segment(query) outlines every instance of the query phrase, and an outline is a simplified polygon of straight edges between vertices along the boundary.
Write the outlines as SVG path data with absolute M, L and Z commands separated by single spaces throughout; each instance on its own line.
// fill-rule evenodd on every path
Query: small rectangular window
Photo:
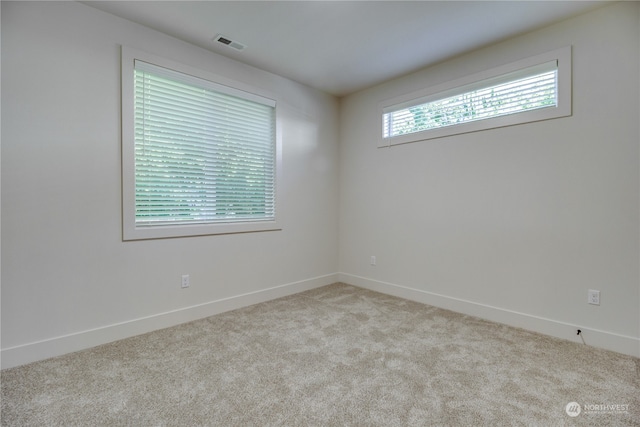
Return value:
M 428 90 L 424 93 L 409 95 L 382 104 L 382 146 L 433 138 L 571 115 L 570 84 L 570 48 L 568 48 L 484 72 Z
M 123 72 L 123 188 L 124 240 L 268 230 L 276 228 L 276 182 L 277 158 L 275 101 L 191 74 L 162 65 L 162 60 L 142 59 L 129 55 L 125 59 L 123 50 L 123 69 L 128 61 L 127 75 Z M 131 80 L 131 86 L 124 84 L 124 80 Z M 124 94 L 125 87 L 132 92 Z

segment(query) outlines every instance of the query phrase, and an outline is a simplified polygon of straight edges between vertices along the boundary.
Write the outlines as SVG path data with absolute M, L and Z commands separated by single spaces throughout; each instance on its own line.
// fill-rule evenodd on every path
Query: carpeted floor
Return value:
M 276 426 L 387 426 L 610 425 L 640 425 L 640 360 L 635 358 L 529 332 L 342 284 L 336 284 L 41 362 L 2 371 L 2 426 Z M 581 413 L 573 418 L 565 410 L 571 401 L 580 404 Z

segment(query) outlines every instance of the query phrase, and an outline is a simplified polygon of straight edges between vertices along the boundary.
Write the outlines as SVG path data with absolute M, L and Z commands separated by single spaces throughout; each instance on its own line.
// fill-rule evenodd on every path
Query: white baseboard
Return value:
M 580 328 L 586 344 L 628 355 L 640 357 L 640 339 L 632 337 L 552 320 L 474 302 L 344 273 L 335 273 L 278 286 L 267 289 L 213 301 L 141 318 L 62 336 L 3 349 L 0 353 L 1 367 L 5 369 L 93 347 L 99 345 L 191 321 L 228 311 L 286 296 L 338 282 L 344 283 L 473 316 L 575 342 L 582 343 L 581 338 L 575 334 L 576 329 Z
M 576 333 L 577 328 L 581 330 L 581 334 L 586 344 L 628 355 L 640 357 L 640 338 L 628 336 L 566 323 L 496 307 L 407 287 L 379 281 L 345 273 L 338 273 L 339 280 L 344 283 L 363 288 L 434 306 L 496 322 L 555 337 L 569 340 L 578 343 L 582 343 L 582 339 Z
M 9 368 L 93 347 L 114 341 L 169 327 L 221 313 L 301 292 L 334 283 L 338 281 L 338 274 L 335 273 L 278 286 L 267 289 L 213 301 L 115 324 L 40 341 L 12 347 L 0 350 L 1 369 Z

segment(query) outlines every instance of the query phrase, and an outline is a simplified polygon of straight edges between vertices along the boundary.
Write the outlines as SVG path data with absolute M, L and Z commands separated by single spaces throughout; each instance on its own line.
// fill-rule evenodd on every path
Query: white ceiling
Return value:
M 89 1 L 83 3 L 152 28 L 206 49 L 308 85 L 339 97 L 486 45 L 533 30 L 601 6 L 607 2 L 579 1 Z M 212 40 L 219 33 L 248 46 L 241 53 Z

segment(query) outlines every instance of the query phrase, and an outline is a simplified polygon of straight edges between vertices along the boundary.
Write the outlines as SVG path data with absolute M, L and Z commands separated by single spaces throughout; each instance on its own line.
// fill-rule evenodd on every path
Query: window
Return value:
M 386 146 L 505 126 L 566 116 L 571 115 L 571 51 L 569 47 L 494 69 L 417 93 L 390 100 L 382 104 L 382 146 Z
M 273 230 L 279 228 L 276 219 L 276 197 L 279 153 L 277 141 L 275 100 L 238 88 L 239 84 L 227 81 L 207 73 L 123 47 L 122 56 L 123 82 L 123 236 L 125 240 Z

